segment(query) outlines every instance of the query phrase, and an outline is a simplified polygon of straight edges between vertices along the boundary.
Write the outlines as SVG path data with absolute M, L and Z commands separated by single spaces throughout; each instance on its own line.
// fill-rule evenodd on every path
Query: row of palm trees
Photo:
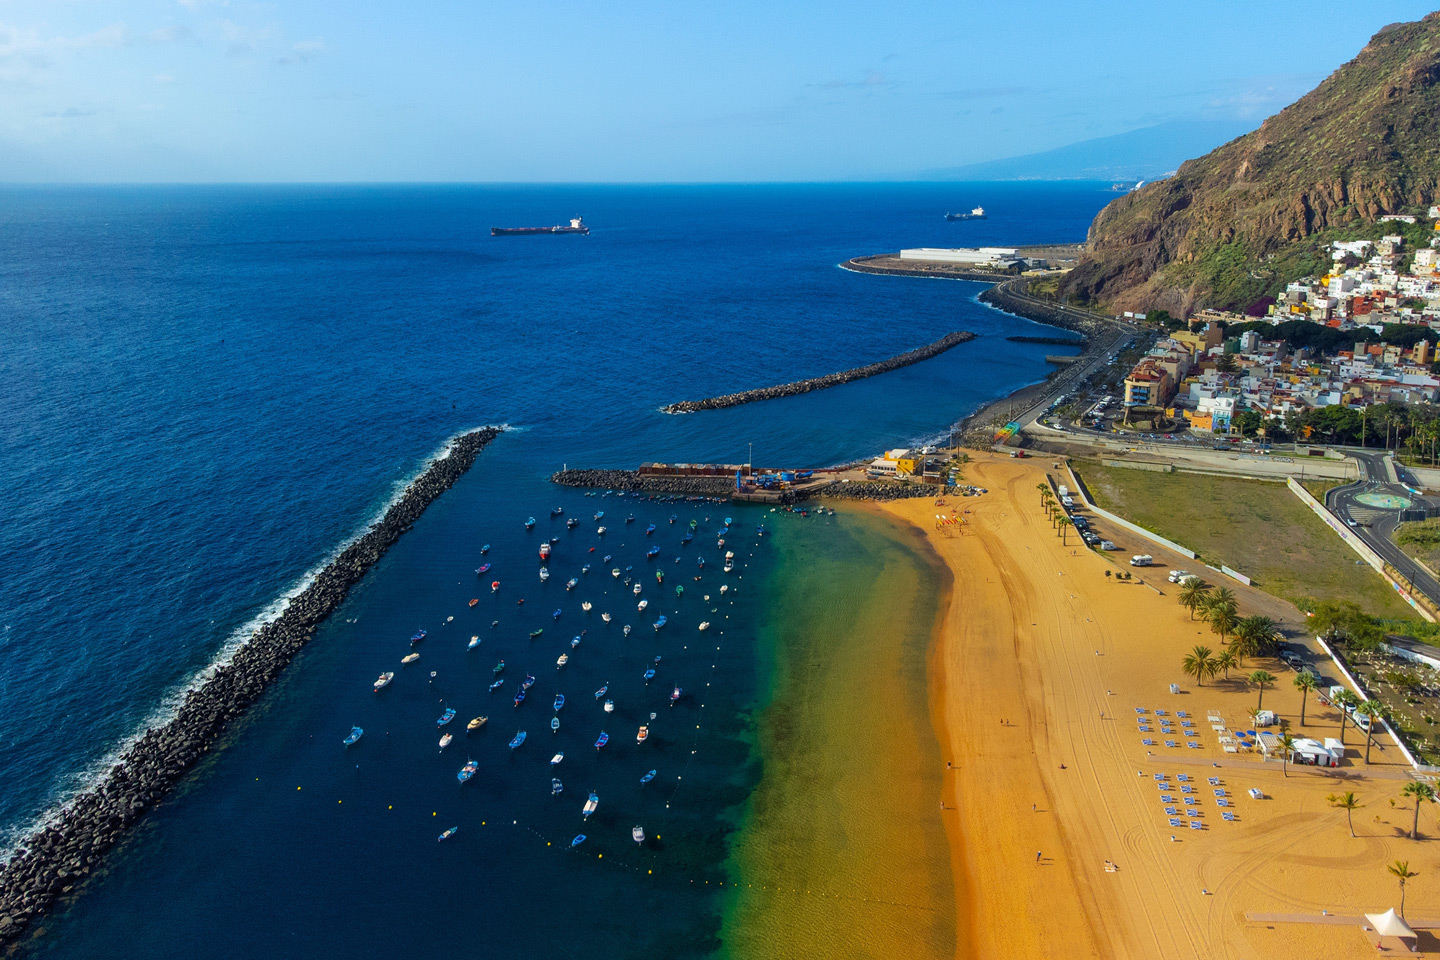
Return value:
M 1045 511 L 1052 526 L 1062 538 L 1062 546 L 1068 546 L 1068 530 L 1073 527 L 1073 522 L 1064 507 L 1057 502 L 1048 482 L 1037 483 L 1037 489 L 1040 493 L 1041 508 Z
M 1410 839 L 1414 840 L 1418 839 L 1418 820 L 1421 804 L 1425 802 L 1436 802 L 1437 794 L 1435 787 L 1427 782 L 1413 781 L 1405 785 L 1401 792 L 1402 797 L 1413 798 L 1413 815 Z M 1347 812 L 1347 824 L 1352 839 L 1356 836 L 1353 825 L 1353 811 L 1363 806 L 1355 792 L 1346 792 L 1339 794 L 1331 794 L 1326 798 L 1332 807 L 1343 809 Z
M 1212 631 L 1220 637 L 1222 644 L 1230 641 L 1230 648 L 1237 659 L 1233 666 L 1243 665 L 1243 659 L 1267 653 L 1273 645 L 1276 625 L 1271 618 L 1261 615 L 1239 617 L 1237 599 L 1232 590 L 1226 587 L 1215 588 L 1201 578 L 1192 576 L 1182 582 L 1178 601 L 1189 610 L 1192 621 L 1198 618 L 1208 623 Z

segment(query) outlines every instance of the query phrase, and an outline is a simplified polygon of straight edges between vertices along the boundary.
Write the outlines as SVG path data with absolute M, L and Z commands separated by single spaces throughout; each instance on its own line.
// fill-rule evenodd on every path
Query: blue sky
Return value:
M 1423 17 L 1435 4 L 1396 0 L 1276 2 L 1027 2 L 869 3 L 831 2 L 712 3 L 551 0 L 385 3 L 362 0 L 256 3 L 243 0 L 0 0 L 0 181 L 750 181 L 914 178 L 932 170 L 1036 151 L 1167 121 L 1235 119 L 1257 124 L 1349 59 L 1385 23 Z

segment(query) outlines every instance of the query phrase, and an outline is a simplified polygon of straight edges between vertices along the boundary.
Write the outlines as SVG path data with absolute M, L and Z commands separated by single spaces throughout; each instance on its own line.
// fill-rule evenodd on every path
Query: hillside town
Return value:
M 1430 207 L 1431 237 L 1427 246 L 1413 246 L 1398 232 L 1377 240 L 1333 241 L 1330 248 L 1332 267 L 1326 274 L 1290 282 L 1261 316 L 1202 309 L 1180 322 L 1159 311 L 1125 314 L 1124 320 L 1158 322 L 1168 330 L 1133 366 L 1122 382 L 1127 413 L 1150 407 L 1200 433 L 1303 438 L 1350 439 L 1367 430 L 1366 410 L 1378 405 L 1411 407 L 1440 401 L 1440 366 L 1435 353 L 1440 337 L 1440 208 Z M 1419 217 L 1399 214 L 1380 221 L 1414 225 Z

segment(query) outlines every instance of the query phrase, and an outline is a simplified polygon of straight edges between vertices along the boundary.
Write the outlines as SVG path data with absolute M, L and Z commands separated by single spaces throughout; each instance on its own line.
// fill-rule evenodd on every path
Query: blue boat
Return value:
M 669 523 L 673 525 L 676 521 L 678 519 L 678 515 L 672 514 L 669 519 Z
M 343 742 L 346 747 L 350 746 L 357 742 L 363 735 L 363 728 L 354 725 L 349 735 L 345 738 Z
M 586 819 L 595 812 L 598 807 L 599 799 L 597 794 L 592 791 L 582 809 L 582 816 Z
M 653 524 L 648 524 L 646 531 L 646 535 L 648 536 L 654 533 L 657 527 Z
M 480 550 L 481 554 L 484 555 L 488 553 L 491 548 L 491 545 L 487 543 L 482 546 Z
M 558 779 L 552 778 L 552 796 L 559 795 L 563 790 L 563 783 Z
M 526 692 L 523 688 L 518 690 L 514 698 L 514 706 L 517 707 L 526 699 Z
M 608 691 L 608 683 L 595 691 L 595 698 L 598 700 L 602 698 Z
M 556 608 L 552 615 L 553 619 L 558 620 L 562 614 L 562 610 L 560 608 Z
M 644 678 L 647 682 L 655 677 L 655 670 L 652 668 L 648 668 L 644 674 Z
M 592 565 L 588 564 L 583 565 L 581 570 L 582 574 L 588 574 L 588 573 Z
M 728 528 L 733 522 L 731 517 L 725 517 L 723 522 Z
M 410 639 L 412 645 L 421 641 L 426 637 L 427 633 L 425 630 L 421 629 L 414 634 Z
M 504 682 L 504 678 L 500 678 L 495 681 L 490 685 L 489 690 L 492 692 L 502 686 Z
M 525 522 L 525 528 L 528 530 L 532 529 L 536 522 L 534 517 L 529 517 Z
M 603 748 L 608 742 L 609 738 L 608 733 L 602 731 L 597 739 L 595 746 L 597 750 Z
M 564 706 L 565 698 L 563 694 L 556 694 L 553 704 L 553 710 L 558 711 Z
M 536 678 L 532 675 L 527 675 L 524 681 L 522 681 L 522 689 L 528 691 L 534 684 Z
M 437 720 L 437 727 L 443 726 L 452 721 L 456 714 L 456 710 L 452 708 L 446 708 L 442 714 Z
M 563 507 L 558 506 L 553 508 L 550 515 L 553 517 L 563 515 Z
M 652 769 L 643 776 L 640 781 L 643 784 L 652 781 L 656 775 L 656 770 Z
M 659 554 L 660 550 L 659 546 L 652 546 L 647 552 L 646 557 L 652 559 Z
M 762 537 L 766 534 L 766 529 L 762 523 L 757 526 L 757 535 Z
M 482 575 L 489 571 L 493 565 L 489 563 L 485 563 L 475 570 L 477 575 Z
M 512 750 L 523 744 L 526 738 L 526 732 L 521 729 L 509 743 L 509 746 Z
M 653 625 L 655 630 L 658 630 L 665 626 L 668 621 L 666 616 L 662 614 Z
M 574 517 L 567 519 L 566 524 L 567 528 L 572 529 L 578 525 L 580 521 Z
M 729 527 L 727 526 L 721 528 L 717 533 L 717 537 L 724 537 L 729 531 Z
M 443 841 L 451 837 L 458 831 L 458 826 L 452 826 L 444 831 L 438 836 L 437 841 Z
M 496 666 L 492 670 L 493 674 L 497 675 L 503 672 L 505 668 L 505 662 L 503 659 L 498 661 Z
M 551 725 L 552 733 L 558 732 L 560 722 L 557 715 L 556 717 L 552 717 Z
M 605 514 L 603 510 L 596 512 L 593 517 L 594 520 L 598 521 L 603 518 Z
M 692 541 L 693 541 L 694 537 L 693 533 L 687 533 L 682 537 L 681 544 L 687 544 Z
M 584 842 L 587 838 L 585 834 L 579 834 L 571 841 L 571 848 L 577 847 Z
M 463 784 L 473 777 L 478 770 L 478 762 L 469 759 L 457 774 L 458 781 Z
M 705 560 L 701 557 L 697 557 L 697 562 L 699 567 L 703 568 L 705 564 Z

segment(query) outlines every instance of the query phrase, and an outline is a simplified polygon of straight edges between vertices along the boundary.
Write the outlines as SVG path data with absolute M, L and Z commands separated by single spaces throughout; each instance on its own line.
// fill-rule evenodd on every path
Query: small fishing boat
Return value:
M 608 683 L 595 691 L 595 699 L 599 700 L 599 699 L 603 698 L 608 691 Z
M 721 585 L 720 592 L 722 594 L 726 593 L 729 589 L 729 584 L 725 585 Z
M 487 554 L 491 548 L 491 545 L 487 543 L 483 545 L 480 549 L 480 553 L 483 555 Z
M 567 592 L 574 589 L 574 587 L 578 585 L 578 578 L 572 578 L 566 582 L 566 586 Z
M 451 722 L 456 714 L 456 709 L 446 707 L 442 714 L 437 720 L 437 727 L 441 727 Z
M 632 839 L 638 844 L 643 844 L 645 840 L 645 834 L 643 828 L 639 825 L 637 825 L 632 828 Z
M 402 664 L 408 664 L 417 661 L 420 655 L 417 653 L 413 652 L 402 658 Z
M 362 737 L 364 732 L 362 728 L 358 726 L 352 726 L 351 732 L 343 741 L 344 745 L 348 747 L 356 743 Z
M 655 574 L 657 584 L 663 584 L 664 579 L 664 575 L 663 571 L 656 569 Z
M 597 751 L 602 748 L 608 743 L 609 739 L 608 733 L 602 731 L 597 739 L 595 746 Z
M 655 630 L 657 631 L 664 627 L 668 621 L 666 616 L 662 614 L 653 625 Z
M 692 531 L 696 529 L 699 522 L 693 519 L 689 523 L 689 527 Z
M 618 579 L 621 575 L 621 570 L 618 568 L 613 568 L 611 571 L 612 576 Z
M 628 624 L 623 627 L 623 633 L 626 637 L 630 634 L 632 627 Z
M 671 514 L 669 518 L 669 523 L 673 525 L 679 517 L 675 514 Z
M 489 687 L 489 691 L 493 692 L 504 684 L 504 678 L 501 678 L 494 681 Z
M 733 522 L 732 517 L 725 517 L 723 520 L 724 525 L 728 528 Z
M 536 678 L 532 675 L 527 675 L 521 686 L 523 690 L 527 690 L 531 688 L 535 682 Z
M 705 561 L 703 557 L 697 557 L 697 563 L 699 567 L 703 568 L 705 565 Z
M 450 744 L 453 739 L 453 734 L 446 733 L 439 739 L 439 746 L 442 750 Z
M 441 842 L 453 836 L 458 830 L 458 826 L 452 826 L 440 834 L 437 840 Z
M 581 571 L 582 575 L 584 574 L 588 574 L 591 568 L 591 565 L 587 563 L 587 564 L 583 565 Z
M 497 579 L 497 581 L 492 581 L 491 585 L 492 593 L 498 591 L 499 585 L 500 587 L 500 583 Z
M 687 544 L 693 541 L 694 537 L 693 533 L 686 533 L 681 540 L 682 545 Z
M 648 536 L 652 535 L 655 532 L 656 528 L 655 524 L 652 523 L 647 526 L 645 533 Z
M 571 848 L 577 847 L 584 842 L 587 838 L 585 834 L 578 834 L 571 842 Z
M 563 694 L 559 694 L 557 693 L 553 702 L 553 709 L 558 712 L 565 705 L 565 698 Z
M 571 645 L 572 649 L 579 646 L 581 640 L 581 636 L 577 635 L 572 638 Z
M 536 639 L 543 634 L 543 627 L 529 632 L 529 638 L 532 640 Z
M 479 600 L 478 598 L 473 598 L 468 602 L 468 606 L 473 608 L 478 604 Z
M 533 528 L 536 522 L 534 517 L 530 517 L 524 522 L 525 529 L 529 530 Z
M 542 583 L 548 580 L 550 575 L 548 568 L 542 567 L 539 571 L 539 578 Z
M 473 777 L 478 770 L 478 762 L 469 759 L 457 773 L 457 780 L 463 784 Z
M 569 660 L 568 654 L 562 654 L 557 659 L 556 664 L 558 668 L 563 667 Z
M 636 583 L 633 588 L 632 592 L 637 596 L 641 594 L 642 590 L 642 586 L 638 583 Z
M 612 617 L 610 613 L 606 612 L 601 615 L 603 622 L 608 623 L 612 622 Z
M 653 769 L 642 776 L 640 781 L 642 784 L 647 783 L 652 781 L 656 775 L 657 771 Z
M 658 546 L 653 546 L 647 551 L 646 555 L 647 559 L 652 559 L 659 555 L 660 549 Z
M 467 732 L 472 732 L 483 727 L 488 720 L 488 717 L 482 715 L 474 718 L 467 723 Z
M 467 649 L 474 649 L 481 643 L 479 635 L 473 635 L 467 645 Z
M 551 551 L 551 545 L 547 542 L 543 542 L 539 545 L 539 549 L 538 551 L 540 560 L 545 561 L 550 557 Z
M 585 601 L 581 603 L 582 611 L 589 612 L 592 608 L 592 603 L 589 601 Z
M 603 518 L 604 514 L 603 510 L 595 513 L 593 517 L 594 521 L 598 521 Z
M 599 526 L 596 531 L 597 535 L 603 536 L 606 532 L 606 527 L 603 526 Z
M 677 685 L 673 689 L 669 700 L 671 707 L 682 697 L 682 688 Z
M 699 625 L 698 629 L 701 631 L 705 631 L 710 627 L 710 623 L 707 621 L 702 621 Z
M 485 563 L 475 570 L 477 575 L 482 575 L 490 570 L 493 565 L 489 563 Z
M 527 695 L 526 689 L 519 689 L 514 698 L 514 705 L 517 709 L 525 699 Z
M 567 528 L 572 529 L 579 525 L 579 520 L 575 518 L 569 518 L 566 522 Z
M 553 517 L 562 516 L 564 511 L 563 507 L 558 506 L 553 508 L 550 514 Z
M 552 766 L 558 765 L 564 759 L 564 752 L 560 751 L 553 755 L 550 762 Z
M 558 716 L 556 717 L 552 717 L 551 725 L 552 733 L 557 733 L 560 725 L 560 723 Z
M 631 514 L 627 516 L 625 521 L 627 524 L 631 523 L 635 521 L 635 515 Z
M 602 559 L 602 563 L 609 563 L 612 559 L 612 555 L 605 555 Z
M 605 712 L 609 713 L 613 712 L 614 708 L 614 701 L 611 699 L 607 699 L 604 704 L 603 708 Z
M 641 744 L 647 740 L 649 735 L 649 729 L 647 725 L 642 725 L 638 727 L 637 738 L 637 744 Z
M 511 740 L 508 745 L 512 750 L 523 744 L 526 738 L 526 732 L 523 730 L 519 730 L 515 736 Z
M 763 537 L 766 533 L 766 529 L 763 524 L 759 524 L 761 525 L 757 525 L 757 536 Z
M 562 613 L 561 608 L 556 608 L 551 615 L 553 619 L 557 620 L 561 617 Z
M 497 675 L 501 673 L 505 670 L 505 661 L 503 660 L 498 661 L 494 668 L 492 668 L 492 673 Z
M 717 538 L 721 538 L 720 542 L 723 546 L 723 538 L 729 531 L 729 527 L 723 527 L 717 531 Z
M 411 636 L 410 641 L 412 645 L 424 640 L 427 635 L 427 631 L 421 629 Z
M 389 684 L 393 679 L 395 674 L 392 672 L 383 672 L 374 683 L 374 690 L 377 692 Z
M 582 808 L 582 816 L 586 818 L 595 813 L 598 807 L 599 799 L 597 794 L 592 791 L 586 801 Z
M 563 785 L 559 779 L 552 778 L 552 796 L 559 795 L 563 790 Z
M 644 674 L 644 678 L 647 683 L 654 678 L 656 671 L 652 668 L 648 668 Z
M 637 604 L 637 610 L 642 613 L 648 606 L 648 600 L 642 600 Z

